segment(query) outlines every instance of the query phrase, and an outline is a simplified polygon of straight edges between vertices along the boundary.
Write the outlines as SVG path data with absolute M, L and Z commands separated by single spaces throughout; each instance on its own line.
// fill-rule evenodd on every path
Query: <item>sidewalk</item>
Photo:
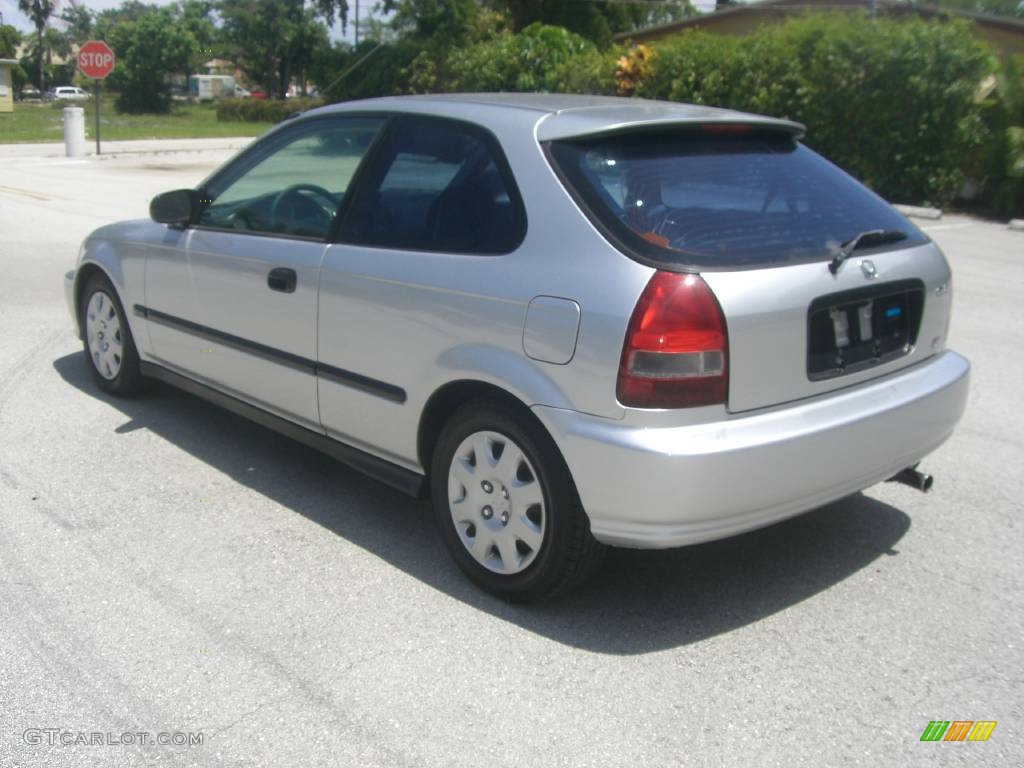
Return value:
M 101 140 L 101 160 L 103 157 L 129 154 L 159 154 L 189 152 L 199 152 L 223 150 L 237 151 L 253 141 L 253 137 L 220 137 L 222 138 L 133 140 L 115 141 Z M 63 142 L 0 144 L 0 160 L 7 158 L 62 158 L 66 156 Z M 87 140 L 86 145 L 87 151 L 86 158 L 95 158 L 95 142 Z

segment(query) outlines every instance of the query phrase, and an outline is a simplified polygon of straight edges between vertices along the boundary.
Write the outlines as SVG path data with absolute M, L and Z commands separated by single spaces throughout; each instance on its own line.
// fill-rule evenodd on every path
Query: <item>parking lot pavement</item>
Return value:
M 509 607 L 465 583 L 433 535 L 426 507 L 248 422 L 164 387 L 139 400 L 114 400 L 92 387 L 63 303 L 61 282 L 85 233 L 102 223 L 146 214 L 148 200 L 157 191 L 195 184 L 227 153 L 215 152 L 160 157 L 133 155 L 74 163 L 27 157 L 0 160 L 0 652 L 0 766 L 518 766 L 1018 766 L 1024 763 L 1024 694 L 1021 500 L 1024 496 L 1024 234 L 961 216 L 923 223 L 954 264 L 956 299 L 952 343 L 975 363 L 970 407 L 956 435 L 922 465 L 937 477 L 931 495 L 888 484 L 762 531 L 717 543 L 666 552 L 614 551 L 593 584 L 565 600 L 533 607 Z M 126 741 L 121 734 L 203 733 L 202 746 L 48 744 L 43 728 L 101 734 L 104 741 Z M 933 720 L 998 720 L 986 743 L 921 743 L 922 731 Z

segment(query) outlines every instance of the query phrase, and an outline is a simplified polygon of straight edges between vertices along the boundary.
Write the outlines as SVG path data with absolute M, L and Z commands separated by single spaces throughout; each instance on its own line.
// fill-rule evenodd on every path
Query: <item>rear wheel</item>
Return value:
M 586 579 L 599 564 L 604 548 L 590 534 L 589 525 L 564 461 L 545 431 L 504 401 L 490 399 L 471 403 L 458 411 L 443 429 L 434 452 L 431 480 L 435 516 L 448 551 L 467 575 L 482 588 L 507 599 L 520 601 L 535 600 L 568 591 Z
M 85 352 L 93 378 L 102 389 L 112 394 L 126 396 L 136 394 L 141 391 L 143 382 L 136 347 L 123 309 L 113 286 L 104 274 L 96 273 L 88 279 L 82 290 L 80 305 L 80 325 L 83 331 Z

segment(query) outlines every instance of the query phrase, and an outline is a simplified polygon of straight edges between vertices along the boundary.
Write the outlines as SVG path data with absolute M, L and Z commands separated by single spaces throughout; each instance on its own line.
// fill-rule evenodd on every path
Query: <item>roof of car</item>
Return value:
M 452 93 L 387 97 L 350 102 L 325 108 L 350 110 L 359 108 L 404 110 L 411 107 L 416 111 L 447 112 L 449 108 L 464 107 L 477 108 L 527 110 L 538 114 L 537 139 L 544 141 L 605 134 L 634 129 L 683 124 L 746 124 L 785 132 L 798 137 L 805 132 L 804 126 L 796 122 L 713 107 L 635 98 L 549 93 Z

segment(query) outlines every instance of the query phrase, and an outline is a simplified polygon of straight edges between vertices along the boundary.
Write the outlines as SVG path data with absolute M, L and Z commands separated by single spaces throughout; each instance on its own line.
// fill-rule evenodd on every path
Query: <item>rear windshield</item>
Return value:
M 883 247 L 900 249 L 928 241 L 909 221 L 864 186 L 820 156 L 784 134 L 714 134 L 678 130 L 672 133 L 637 133 L 590 139 L 552 142 L 551 155 L 566 182 L 598 224 L 628 251 L 657 263 L 712 269 L 780 265 L 831 258 L 840 245 L 869 230 L 897 230 L 907 237 Z

